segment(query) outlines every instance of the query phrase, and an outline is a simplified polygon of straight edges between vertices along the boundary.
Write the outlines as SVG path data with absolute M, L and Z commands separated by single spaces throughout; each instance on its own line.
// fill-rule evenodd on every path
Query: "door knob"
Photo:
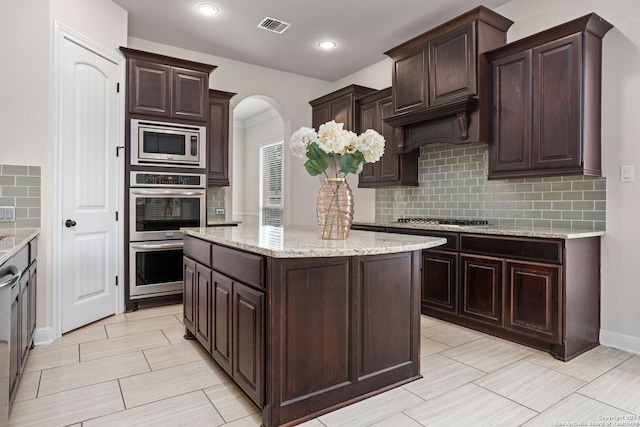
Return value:
M 74 227 L 76 225 L 76 221 L 70 220 L 72 219 L 68 219 L 65 221 L 65 225 L 67 228 Z

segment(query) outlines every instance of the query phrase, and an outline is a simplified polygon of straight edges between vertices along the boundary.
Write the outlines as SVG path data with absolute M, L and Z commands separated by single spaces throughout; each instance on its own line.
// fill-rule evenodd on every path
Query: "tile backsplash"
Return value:
M 225 187 L 209 187 L 207 190 L 207 218 L 209 221 L 222 220 L 226 219 L 224 214 L 220 215 L 216 214 L 216 209 L 225 208 Z
M 376 222 L 392 222 L 401 217 L 440 217 L 474 219 L 487 219 L 491 224 L 502 225 L 572 228 L 588 230 L 605 230 L 606 192 L 606 178 L 575 176 L 502 180 L 487 180 L 488 148 L 486 144 L 475 143 L 461 146 L 449 144 L 434 144 L 421 147 L 419 162 L 419 187 L 398 187 L 376 190 Z
M 15 206 L 15 222 L 0 222 L 0 229 L 15 228 L 36 228 L 40 227 L 41 212 L 41 168 L 37 166 L 13 165 L 0 165 L 0 206 Z

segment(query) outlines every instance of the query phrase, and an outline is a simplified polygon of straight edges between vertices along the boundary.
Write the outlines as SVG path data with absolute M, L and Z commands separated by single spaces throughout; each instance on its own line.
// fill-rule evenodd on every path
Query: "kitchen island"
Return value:
M 187 336 L 197 339 L 216 361 L 262 410 L 263 426 L 293 425 L 419 378 L 420 312 L 420 263 L 422 250 L 446 243 L 446 239 L 426 236 L 410 236 L 353 231 L 349 239 L 342 241 L 324 241 L 316 229 L 241 226 L 229 228 L 184 228 L 184 322 Z

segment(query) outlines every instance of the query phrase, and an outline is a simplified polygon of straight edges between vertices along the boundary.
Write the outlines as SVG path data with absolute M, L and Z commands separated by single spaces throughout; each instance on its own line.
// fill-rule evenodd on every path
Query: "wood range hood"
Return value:
M 399 155 L 413 152 L 423 145 L 441 142 L 457 144 L 488 141 L 489 119 L 487 99 L 489 94 L 488 69 L 484 52 L 498 48 L 506 44 L 506 32 L 514 22 L 482 6 L 480 6 L 449 21 L 386 52 L 393 62 L 392 81 L 393 114 L 383 120 L 394 129 L 394 141 Z

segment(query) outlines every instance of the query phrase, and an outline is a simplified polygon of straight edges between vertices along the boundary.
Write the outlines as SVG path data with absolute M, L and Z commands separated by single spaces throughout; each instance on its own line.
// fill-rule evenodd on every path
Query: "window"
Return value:
M 261 167 L 260 176 L 260 225 L 282 226 L 283 196 L 283 140 L 273 144 L 265 145 L 260 148 L 260 163 Z

